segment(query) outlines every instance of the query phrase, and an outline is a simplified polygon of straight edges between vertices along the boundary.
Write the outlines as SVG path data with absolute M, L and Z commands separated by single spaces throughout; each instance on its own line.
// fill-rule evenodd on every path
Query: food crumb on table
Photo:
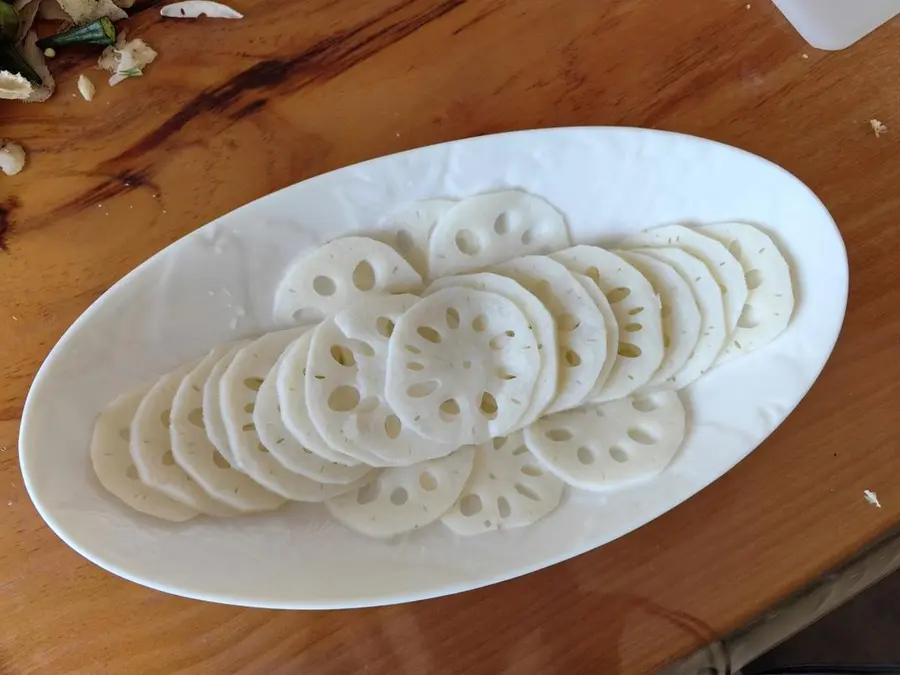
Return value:
M 77 83 L 78 90 L 84 100 L 89 102 L 93 100 L 96 90 L 95 86 L 91 80 L 84 74 L 80 74 Z
M 863 494 L 866 501 L 871 505 L 877 508 L 881 509 L 882 507 L 877 495 L 874 491 L 866 489 Z
M 26 160 L 26 155 L 24 149 L 18 144 L 11 141 L 0 139 L 0 171 L 7 175 L 16 175 L 24 168 Z
M 870 125 L 877 139 L 884 133 L 888 132 L 888 127 L 878 119 L 873 118 L 869 122 Z

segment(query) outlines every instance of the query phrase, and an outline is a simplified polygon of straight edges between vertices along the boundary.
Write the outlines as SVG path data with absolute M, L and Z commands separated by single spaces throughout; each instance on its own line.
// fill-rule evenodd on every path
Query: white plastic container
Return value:
M 781 11 L 812 47 L 825 50 L 838 50 L 846 48 L 891 19 L 900 13 L 900 0 L 773 0 Z

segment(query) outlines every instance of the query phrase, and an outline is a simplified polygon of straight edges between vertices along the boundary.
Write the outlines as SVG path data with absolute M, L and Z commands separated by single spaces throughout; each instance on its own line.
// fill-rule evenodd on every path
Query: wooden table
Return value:
M 109 89 L 97 71 L 98 96 L 91 104 L 74 97 L 76 77 L 91 68 L 95 55 L 75 49 L 52 62 L 60 90 L 47 105 L 0 102 L 0 136 L 19 140 L 29 149 L 29 167 L 16 178 L 0 177 L 0 361 L 3 376 L 0 394 L 0 673 L 34 673 L 373 673 L 637 674 L 650 672 L 743 624 L 873 540 L 899 520 L 900 268 L 900 113 L 900 21 L 887 26 L 846 52 L 821 53 L 806 46 L 768 1 L 700 0 L 679 3 L 637 0 L 233 0 L 247 16 L 243 21 L 165 22 L 150 8 L 128 20 L 131 35 L 144 38 L 161 53 L 144 78 Z M 853 280 L 845 329 L 832 359 L 810 394 L 780 429 L 736 469 L 682 506 L 621 540 L 565 564 L 504 584 L 454 597 L 391 608 L 321 613 L 279 612 L 216 606 L 170 597 L 120 580 L 81 559 L 44 526 L 24 492 L 17 460 L 17 430 L 27 389 L 42 359 L 70 323 L 119 277 L 170 242 L 243 203 L 324 171 L 375 156 L 466 136 L 545 126 L 602 124 L 652 127 L 696 134 L 742 147 L 778 162 L 807 182 L 832 210 L 848 245 Z M 874 116 L 894 128 L 877 139 L 868 124 Z M 863 500 L 863 489 L 876 490 L 885 508 L 878 510 Z

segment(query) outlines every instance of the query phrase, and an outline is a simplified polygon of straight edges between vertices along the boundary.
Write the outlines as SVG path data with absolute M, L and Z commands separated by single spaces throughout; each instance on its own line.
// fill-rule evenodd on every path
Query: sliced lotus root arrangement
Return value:
M 590 395 L 604 367 L 606 359 L 606 324 L 600 311 L 588 293 L 571 272 L 561 264 L 547 257 L 539 256 L 526 256 L 498 266 L 493 270 L 516 281 L 539 299 L 553 316 L 557 329 L 558 367 L 558 392 L 545 413 L 551 413 L 579 405 Z
M 544 304 L 534 295 L 513 279 L 492 273 L 477 273 L 447 277 L 437 280 L 427 289 L 425 296 L 449 287 L 464 287 L 498 294 L 513 302 L 524 314 L 538 343 L 541 359 L 537 382 L 529 405 L 520 421 L 520 425 L 525 426 L 541 416 L 557 396 L 558 371 L 559 363 L 558 355 L 556 322 Z
M 692 383 L 711 368 L 722 350 L 729 332 L 726 324 L 723 299 L 720 287 L 707 266 L 698 259 L 682 250 L 672 247 L 635 249 L 635 251 L 656 258 L 666 263 L 676 270 L 689 285 L 699 310 L 701 323 L 697 343 L 686 363 L 672 377 L 673 388 L 680 389 Z
M 597 400 L 613 400 L 625 396 L 648 383 L 662 363 L 664 352 L 660 299 L 650 283 L 641 273 L 620 257 L 599 247 L 580 245 L 555 253 L 551 256 L 570 269 L 587 276 L 594 281 L 609 301 L 618 324 L 619 337 L 616 360 Z
M 442 518 L 442 522 L 457 534 L 466 535 L 480 534 L 489 530 L 508 529 L 531 525 L 554 510 L 560 502 L 565 484 L 560 478 L 547 471 L 527 447 L 520 431 L 506 437 L 498 437 L 476 447 L 472 472 L 457 502 Z
M 293 501 L 318 502 L 354 489 L 355 484 L 323 483 L 290 471 L 277 461 L 260 441 L 253 419 L 258 390 L 287 345 L 305 333 L 307 329 L 301 328 L 270 333 L 252 342 L 238 352 L 222 379 L 220 384 L 222 415 L 237 464 L 245 472 L 256 481 L 268 489 Z M 359 480 L 364 482 L 368 473 Z
M 140 403 L 131 423 L 130 432 L 130 453 L 142 483 L 163 493 L 172 499 L 204 514 L 220 516 L 230 516 L 238 513 L 235 509 L 215 500 L 198 485 L 176 462 L 173 454 L 170 433 L 170 416 L 173 400 L 181 380 L 197 365 L 191 362 L 162 377 L 146 394 Z
M 380 223 L 377 238 L 395 249 L 424 279 L 429 278 L 428 257 L 429 240 L 434 224 L 457 202 L 449 200 L 433 199 L 411 203 L 391 213 Z
M 386 538 L 423 527 L 438 520 L 457 500 L 472 470 L 475 448 L 464 447 L 448 456 L 411 466 L 386 469 L 366 486 L 327 501 L 326 506 L 330 514 L 346 526 L 360 533 L 377 538 Z
M 518 190 L 510 190 L 476 196 L 459 202 L 439 218 L 432 231 L 429 243 L 429 270 L 432 278 L 483 269 L 515 257 L 538 253 L 547 253 L 568 246 L 569 240 L 565 219 L 553 206 L 539 197 Z
M 398 319 L 390 339 L 387 366 L 386 398 L 402 424 L 435 441 L 457 446 L 483 442 L 493 437 L 506 434 L 516 426 L 529 406 L 540 368 L 540 353 L 526 317 L 513 302 L 497 294 L 459 287 L 444 289 L 424 298 Z
M 280 359 L 265 378 L 259 389 L 253 413 L 253 422 L 261 443 L 267 448 L 272 456 L 287 469 L 293 472 L 322 483 L 349 484 L 361 479 L 372 470 L 368 465 L 358 464 L 352 467 L 325 459 L 311 451 L 293 436 L 284 424 L 278 399 L 276 380 Z
M 213 366 L 203 385 L 202 392 L 202 403 L 204 427 L 211 443 L 230 465 L 235 466 L 235 460 L 221 413 L 220 396 L 220 389 L 219 385 L 224 374 L 238 352 L 249 341 L 243 341 L 230 346 Z
M 698 227 L 698 231 L 720 242 L 740 262 L 748 291 L 748 295 L 730 339 L 722 355 L 728 358 L 753 351 L 769 343 L 786 328 L 793 312 L 794 296 L 789 265 L 770 237 L 754 226 L 744 223 L 725 223 Z
M 646 391 L 658 388 L 674 388 L 675 374 L 686 364 L 698 342 L 701 324 L 700 312 L 690 286 L 674 268 L 661 260 L 636 252 L 622 251 L 616 253 L 641 273 L 648 280 L 660 299 L 664 355 L 661 363 L 651 378 L 640 390 Z
M 374 297 L 361 304 L 355 305 L 322 322 L 314 332 L 310 348 L 305 384 L 309 415 L 324 440 L 332 447 L 363 462 L 378 466 L 404 466 L 444 456 L 455 450 L 458 446 L 426 438 L 402 422 L 386 399 L 385 390 L 389 343 L 395 324 L 403 314 L 419 301 L 419 297 L 408 295 Z
M 199 515 L 230 516 L 273 510 L 288 502 L 324 502 L 328 514 L 360 534 L 386 539 L 440 521 L 454 534 L 468 536 L 532 525 L 561 505 L 565 486 L 603 492 L 650 479 L 670 466 L 686 434 L 686 414 L 678 393 L 723 360 L 761 348 L 785 329 L 794 310 L 790 266 L 769 235 L 748 223 L 659 227 L 626 238 L 614 252 L 590 245 L 571 246 L 564 217 L 543 199 L 514 189 L 457 200 L 433 199 L 406 205 L 385 217 L 372 237 L 337 238 L 293 262 L 275 292 L 274 321 L 315 323 L 213 348 L 204 357 L 164 375 L 154 386 L 116 398 L 97 420 L 89 453 L 96 473 L 105 490 L 142 513 L 178 523 Z
M 641 396 L 631 396 L 614 401 L 592 405 L 542 418 L 525 430 L 525 442 L 544 467 L 572 486 L 588 490 L 606 490 L 651 477 L 662 472 L 675 456 L 684 438 L 687 415 L 676 391 L 664 390 Z
M 203 414 L 203 387 L 214 367 L 232 348 L 227 345 L 214 348 L 181 382 L 173 399 L 170 417 L 170 434 L 173 455 L 176 462 L 202 489 L 218 501 L 244 512 L 264 511 L 276 508 L 284 502 L 282 498 L 266 489 L 247 475 L 234 468 L 209 440 Z
M 725 306 L 725 314 L 729 333 L 735 328 L 747 299 L 748 291 L 743 269 L 740 263 L 722 243 L 693 229 L 680 225 L 668 225 L 647 230 L 629 237 L 619 245 L 623 248 L 650 247 L 674 247 L 680 249 L 702 261 L 708 268 L 720 286 Z
M 607 381 L 618 357 L 617 353 L 619 336 L 618 322 L 608 300 L 593 280 L 585 275 L 572 272 L 572 275 L 585 290 L 600 312 L 605 325 L 606 348 L 604 361 L 596 382 L 587 400 L 594 400 L 601 397 Z
M 295 261 L 285 275 L 276 292 L 274 310 L 275 319 L 287 323 L 318 321 L 374 294 L 416 292 L 421 291 L 422 279 L 409 263 L 391 247 L 377 240 L 364 237 L 346 237 L 333 240 Z
M 140 512 L 168 521 L 183 522 L 198 515 L 198 511 L 141 482 L 130 453 L 129 443 L 131 422 L 145 394 L 144 390 L 123 395 L 114 401 L 100 415 L 95 424 L 90 450 L 92 464 L 96 475 L 103 487 L 127 505 Z
M 353 467 L 359 465 L 360 461 L 333 448 L 323 439 L 310 417 L 306 396 L 305 382 L 310 348 L 313 333 L 311 331 L 304 334 L 288 347 L 282 356 L 278 368 L 275 373 L 279 407 L 282 421 L 292 436 L 304 447 L 323 459 Z

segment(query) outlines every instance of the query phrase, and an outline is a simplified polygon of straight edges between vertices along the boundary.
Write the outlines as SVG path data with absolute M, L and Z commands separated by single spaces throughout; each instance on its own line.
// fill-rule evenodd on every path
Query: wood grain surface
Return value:
M 163 673 L 365 674 L 476 673 L 631 675 L 650 672 L 747 621 L 851 554 L 900 521 L 900 357 L 900 189 L 900 22 L 895 21 L 845 52 L 825 53 L 808 48 L 769 2 L 758 0 L 419 0 L 232 0 L 247 17 L 241 21 L 163 21 L 151 5 L 126 21 L 131 35 L 145 38 L 161 55 L 142 77 L 110 89 L 96 70 L 97 98 L 90 104 L 74 96 L 77 74 L 91 71 L 96 54 L 72 49 L 52 62 L 60 89 L 47 105 L 0 102 L 0 136 L 20 140 L 30 154 L 26 171 L 0 181 L 0 673 L 156 674 Z M 643 126 L 697 134 L 741 147 L 780 163 L 810 185 L 833 212 L 847 244 L 852 271 L 847 321 L 832 360 L 804 402 L 777 432 L 736 469 L 680 507 L 617 542 L 540 573 L 458 596 L 390 608 L 320 613 L 266 611 L 218 606 L 166 596 L 114 577 L 71 552 L 40 520 L 23 489 L 17 458 L 17 433 L 25 396 L 39 364 L 70 323 L 118 278 L 167 244 L 237 206 L 315 174 L 375 156 L 462 137 L 535 127 L 602 124 Z M 863 500 L 863 489 L 876 490 L 885 508 L 878 510 Z M 877 139 L 868 123 L 880 118 L 890 130 Z

